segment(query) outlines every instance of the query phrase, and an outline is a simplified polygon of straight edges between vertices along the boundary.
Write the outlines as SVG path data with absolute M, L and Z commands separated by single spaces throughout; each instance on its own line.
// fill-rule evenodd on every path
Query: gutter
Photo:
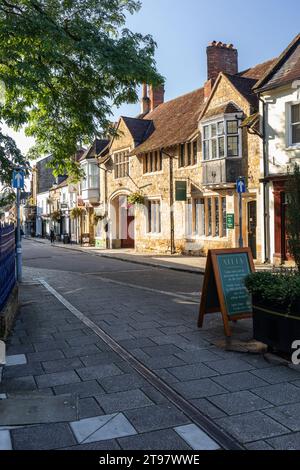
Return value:
M 262 179 L 263 187 L 263 220 L 264 228 L 263 226 L 264 234 L 264 262 L 267 263 L 269 262 L 269 255 L 267 247 L 268 234 L 267 227 L 268 227 L 267 220 L 267 191 L 268 183 L 267 178 L 266 145 L 266 104 L 264 100 L 259 96 L 258 97 L 259 101 L 261 102 L 263 107 L 262 118 L 262 129 L 263 151 L 263 181 Z

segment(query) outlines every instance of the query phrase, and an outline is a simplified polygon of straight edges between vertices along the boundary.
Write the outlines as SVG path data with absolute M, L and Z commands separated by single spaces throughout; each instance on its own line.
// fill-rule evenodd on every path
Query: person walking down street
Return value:
M 51 228 L 50 233 L 50 238 L 51 244 L 53 244 L 55 240 L 55 235 L 54 230 L 55 229 Z

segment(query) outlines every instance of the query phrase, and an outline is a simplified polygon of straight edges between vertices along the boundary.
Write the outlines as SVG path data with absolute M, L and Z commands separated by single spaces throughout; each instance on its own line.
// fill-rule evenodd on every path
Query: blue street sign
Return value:
M 246 185 L 245 178 L 239 178 L 236 183 L 237 193 L 240 194 L 246 193 Z
M 18 189 L 23 189 L 24 187 L 24 171 L 22 170 L 14 170 L 13 173 L 13 177 L 12 184 L 13 188 Z

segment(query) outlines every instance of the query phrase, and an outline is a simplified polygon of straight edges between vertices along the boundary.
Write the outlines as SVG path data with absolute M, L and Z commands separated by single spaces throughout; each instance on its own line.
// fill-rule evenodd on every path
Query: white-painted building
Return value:
M 293 168 L 295 162 L 300 163 L 300 34 L 299 34 L 255 87 L 261 99 L 260 110 L 263 117 L 262 128 L 264 139 L 261 162 L 261 222 L 264 229 L 262 233 L 262 244 L 264 248 L 264 260 L 277 264 L 282 264 L 290 259 L 288 248 L 286 230 L 286 189 L 287 175 Z

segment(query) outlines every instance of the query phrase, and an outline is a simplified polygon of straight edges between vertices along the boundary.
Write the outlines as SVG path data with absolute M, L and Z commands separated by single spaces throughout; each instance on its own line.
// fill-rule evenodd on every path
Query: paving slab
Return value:
M 174 383 L 173 386 L 183 397 L 191 399 L 192 398 L 200 398 L 212 396 L 226 393 L 226 389 L 217 384 L 210 379 L 199 379 L 201 380 L 196 380 L 183 382 L 179 383 Z
M 0 424 L 9 426 L 16 425 L 25 425 L 49 423 L 64 422 L 78 419 L 78 401 L 76 397 L 71 395 L 66 396 L 58 396 L 28 397 L 24 396 L 19 398 L 10 398 L 0 401 Z
M 10 431 L 14 450 L 47 450 L 58 449 L 71 446 L 77 444 L 77 443 L 68 424 L 62 423 L 56 424 L 45 424 L 36 426 L 32 426 L 24 428 L 14 429 Z
M 174 375 L 177 379 L 181 381 L 185 381 L 204 378 L 213 377 L 219 374 L 216 371 L 203 364 L 194 364 L 190 365 L 183 366 L 170 368 L 167 371 Z
M 106 393 L 95 379 L 91 381 L 79 382 L 66 385 L 55 386 L 54 389 L 55 394 L 59 395 L 61 394 L 76 393 L 80 398 L 84 398 L 96 396 Z
M 133 390 L 129 392 L 131 393 L 125 392 L 112 393 L 107 395 L 97 396 L 96 398 L 99 404 L 104 410 L 105 412 L 110 413 L 148 406 L 153 405 L 153 402 L 140 390 Z
M 234 359 L 228 360 L 224 360 L 209 362 L 207 362 L 207 365 L 219 373 L 223 375 L 233 373 L 248 371 L 255 368 L 251 365 L 245 361 L 244 361 L 240 359 Z
M 282 382 L 300 380 L 300 372 L 284 366 L 277 366 L 269 368 L 263 369 L 253 371 L 253 374 L 271 384 L 274 384 Z
M 272 405 L 267 401 L 248 391 L 242 391 L 228 394 L 220 395 L 213 397 L 209 397 L 209 401 L 229 415 L 238 415 L 243 413 L 247 413 L 252 411 L 261 410 L 271 407 Z
M 25 354 L 18 354 L 16 355 L 7 355 L 6 358 L 6 367 L 21 365 L 26 364 L 27 362 L 27 360 Z
M 275 449 L 272 446 L 266 442 L 262 440 L 260 441 L 258 441 L 248 444 L 245 445 L 245 448 L 252 451 L 270 451 Z
M 220 446 L 198 427 L 194 424 L 190 424 L 185 426 L 176 427 L 175 430 L 188 444 L 193 450 L 205 451 L 209 451 L 220 450 Z
M 168 404 L 163 405 L 159 405 L 127 411 L 124 413 L 129 420 L 137 431 L 141 433 L 143 432 L 147 432 L 166 428 L 170 428 L 188 423 L 190 423 L 190 419 L 185 416 L 183 412 L 179 411 L 174 405 Z
M 77 373 L 83 381 L 86 381 L 106 377 L 114 376 L 118 376 L 122 375 L 122 371 L 114 364 L 103 364 L 101 365 L 88 367 L 77 369 L 76 370 Z
M 294 404 L 278 406 L 265 411 L 266 414 L 291 430 L 295 432 L 300 431 L 300 403 L 294 403 Z
M 5 383 L 0 383 L 0 393 L 4 392 L 4 393 L 8 392 L 21 391 L 19 390 L 26 391 L 35 390 L 37 387 L 34 379 L 33 376 L 23 376 L 25 377 L 20 377 L 8 379 L 5 380 Z
M 191 400 L 191 403 L 197 408 L 206 416 L 211 419 L 214 420 L 218 418 L 225 417 L 226 413 L 225 412 L 214 405 L 208 399 L 204 398 L 201 398 L 203 399 L 197 399 Z
M 117 414 L 107 415 L 81 420 L 70 424 L 78 443 L 90 443 L 105 440 L 113 439 L 137 434 L 136 431 L 130 423 L 122 413 L 115 413 Z
M 130 437 L 122 438 L 118 440 L 120 445 L 123 450 L 138 450 L 153 451 L 154 448 L 156 451 L 163 450 L 169 451 L 171 450 L 180 451 L 184 451 L 191 450 L 191 448 L 172 428 L 167 430 L 162 430 L 145 433 Z
M 12 450 L 12 446 L 11 441 L 10 434 L 9 430 L 0 430 L 0 451 L 7 451 Z
M 130 374 L 123 374 L 122 377 L 118 376 L 110 377 L 105 377 L 97 380 L 100 384 L 107 393 L 111 393 L 124 391 L 136 389 L 148 384 L 148 382 L 141 376 L 136 373 Z
M 121 449 L 119 445 L 116 440 L 103 440 L 105 441 L 100 441 L 87 444 L 83 444 L 65 448 L 62 450 L 70 451 L 68 450 L 75 451 L 112 451 L 116 450 L 116 451 Z
M 77 382 L 81 382 L 79 376 L 74 372 L 76 371 L 63 371 L 65 372 L 60 372 L 49 374 L 40 375 L 35 377 L 37 384 L 39 388 L 52 387 L 60 385 L 72 384 Z
M 267 443 L 269 444 L 272 449 L 279 450 L 300 450 L 300 433 L 292 433 L 294 434 L 289 434 L 285 436 L 281 436 L 276 438 L 268 439 Z
M 222 428 L 229 433 L 240 442 L 245 443 L 287 434 L 289 431 L 288 429 L 264 414 L 258 411 L 250 413 L 245 413 L 241 415 L 218 419 L 217 422 L 220 426 Z
M 277 406 L 291 403 L 295 403 L 300 402 L 300 389 L 296 386 L 291 383 L 279 383 L 281 384 L 270 385 L 265 387 L 261 387 L 253 390 L 254 393 L 260 397 L 266 400 L 272 404 Z
M 245 372 L 236 373 L 215 377 L 213 379 L 214 381 L 226 389 L 231 392 L 240 391 L 250 389 L 257 387 L 262 387 L 268 384 L 265 380 L 260 379 L 251 373 Z
M 84 419 L 97 416 L 103 415 L 104 413 L 103 411 L 97 402 L 93 397 L 86 397 L 88 398 L 83 398 L 78 400 L 79 419 Z

